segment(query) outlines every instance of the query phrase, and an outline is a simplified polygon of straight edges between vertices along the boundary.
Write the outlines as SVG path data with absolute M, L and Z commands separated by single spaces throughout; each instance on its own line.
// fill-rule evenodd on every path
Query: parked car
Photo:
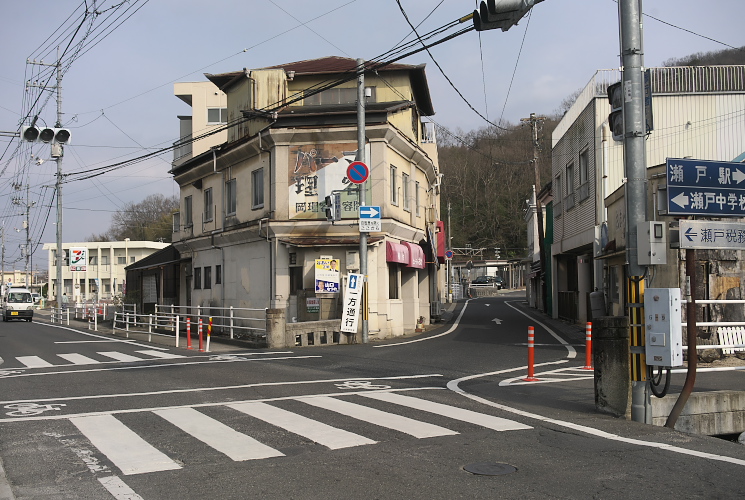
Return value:
M 38 293 L 32 292 L 31 294 L 34 304 L 38 305 L 40 303 L 41 299 L 41 295 Z
M 499 276 L 478 276 L 472 281 L 471 285 L 489 285 L 500 289 L 504 287 L 503 279 Z

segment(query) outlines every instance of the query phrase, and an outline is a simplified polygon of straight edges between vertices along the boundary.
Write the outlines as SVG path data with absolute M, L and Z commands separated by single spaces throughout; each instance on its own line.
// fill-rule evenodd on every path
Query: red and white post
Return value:
M 201 317 L 199 317 L 198 324 L 199 349 L 200 352 L 204 352 L 204 347 L 203 326 L 203 321 Z
M 209 352 L 210 348 L 210 342 L 213 324 L 213 318 L 209 317 L 208 327 L 207 331 L 206 350 L 206 352 Z
M 585 366 L 582 367 L 582 369 L 587 370 L 593 370 L 592 361 L 592 323 L 587 321 L 586 326 L 586 335 Z
M 536 381 L 540 380 L 535 377 L 534 364 L 535 335 L 533 326 L 528 326 L 528 372 L 527 377 L 522 380 L 527 381 Z
M 186 327 L 187 345 L 187 349 L 193 349 L 191 339 L 191 320 L 189 316 L 187 316 L 186 321 Z

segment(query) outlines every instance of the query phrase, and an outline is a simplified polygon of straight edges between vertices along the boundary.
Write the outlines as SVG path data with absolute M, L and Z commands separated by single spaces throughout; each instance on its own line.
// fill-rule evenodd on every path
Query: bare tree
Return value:
M 87 241 L 120 241 L 126 238 L 138 241 L 152 241 L 161 240 L 167 242 L 171 242 L 172 230 L 171 216 L 173 212 L 178 210 L 179 198 L 175 196 L 167 197 L 161 194 L 154 194 L 147 197 L 140 203 L 127 203 L 124 207 L 113 214 L 110 228 L 106 232 L 89 236 Z

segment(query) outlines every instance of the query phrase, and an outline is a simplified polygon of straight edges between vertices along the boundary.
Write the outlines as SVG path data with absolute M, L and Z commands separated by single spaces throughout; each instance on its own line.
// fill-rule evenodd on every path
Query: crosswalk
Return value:
M 45 359 L 39 356 L 19 356 L 15 358 L 24 368 L 45 368 L 75 365 L 94 365 L 109 362 L 134 362 L 158 359 L 172 359 L 185 358 L 186 356 L 159 350 L 137 350 L 135 355 L 117 351 L 101 351 L 94 354 L 100 358 L 90 357 L 94 355 L 85 355 L 78 353 L 66 353 L 56 354 L 54 358 Z
M 443 421 L 456 422 L 459 429 L 466 424 L 501 432 L 532 429 L 516 421 L 433 401 L 424 397 L 415 397 L 392 392 L 374 392 L 352 395 L 327 395 L 291 397 L 283 400 L 318 408 L 336 415 L 333 420 L 335 425 L 304 415 L 301 407 L 294 407 L 292 412 L 274 401 L 246 401 L 216 405 L 229 412 L 228 423 L 213 415 L 209 416 L 203 407 L 176 407 L 148 410 L 143 410 L 142 414 L 154 414 L 173 426 L 173 432 L 158 427 L 158 437 L 150 436 L 162 445 L 169 439 L 184 439 L 183 432 L 235 462 L 285 457 L 277 442 L 266 443 L 249 434 L 259 421 L 332 450 L 371 445 L 379 442 L 349 429 L 352 422 L 362 422 L 362 428 L 367 429 L 367 425 L 421 439 L 455 435 L 460 432 L 441 425 Z M 70 416 L 69 420 L 89 442 L 125 475 L 133 475 L 180 469 L 189 463 L 189 457 L 172 457 L 173 447 L 166 453 L 147 441 L 149 418 L 133 419 L 130 412 L 126 419 L 114 413 Z M 256 431 L 265 440 L 283 441 L 276 434 Z M 428 415 L 436 415 L 439 419 L 437 424 L 426 421 Z M 375 402 L 382 403 L 386 409 L 374 408 Z M 378 430 L 376 436 L 390 436 L 387 432 L 383 434 Z M 400 415 L 401 410 L 414 416 Z M 388 411 L 391 406 L 399 411 Z M 353 402 L 350 397 L 363 402 Z M 142 421 L 142 429 L 136 426 Z

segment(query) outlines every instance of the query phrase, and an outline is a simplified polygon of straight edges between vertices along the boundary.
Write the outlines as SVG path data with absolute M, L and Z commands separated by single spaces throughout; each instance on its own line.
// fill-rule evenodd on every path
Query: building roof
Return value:
M 294 72 L 294 78 L 306 76 L 335 74 L 333 75 L 354 74 L 356 70 L 357 64 L 355 59 L 335 56 L 329 56 L 321 58 L 292 62 L 258 69 L 282 69 L 286 72 Z M 366 61 L 364 66 L 371 71 L 375 69 L 376 73 L 398 71 L 408 71 L 410 75 L 412 88 L 417 105 L 422 115 L 428 116 L 434 115 L 434 111 L 425 72 L 425 65 L 412 65 L 393 63 L 378 67 L 378 63 Z M 226 89 L 245 75 L 247 70 L 217 74 L 205 74 L 206 77 L 222 90 Z

